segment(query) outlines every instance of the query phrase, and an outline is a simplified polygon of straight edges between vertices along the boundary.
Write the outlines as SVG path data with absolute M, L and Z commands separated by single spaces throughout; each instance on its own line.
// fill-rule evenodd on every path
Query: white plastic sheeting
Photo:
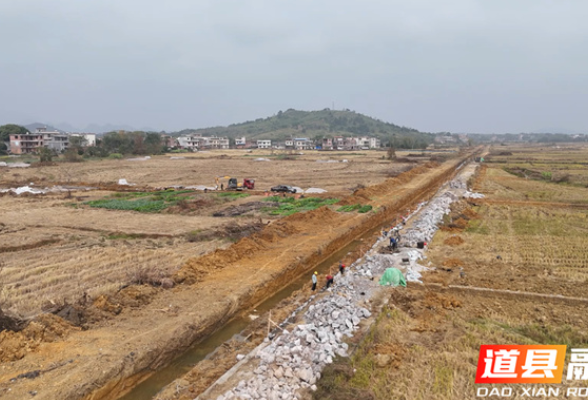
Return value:
M 310 188 L 304 191 L 306 193 L 326 193 L 327 191 L 327 190 L 320 188 Z

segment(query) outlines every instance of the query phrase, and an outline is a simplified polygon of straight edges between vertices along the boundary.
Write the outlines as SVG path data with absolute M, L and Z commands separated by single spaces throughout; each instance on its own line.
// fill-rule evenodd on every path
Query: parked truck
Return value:
M 255 180 L 250 178 L 245 178 L 242 184 L 238 182 L 237 178 L 232 177 L 228 176 L 220 176 L 215 178 L 216 189 L 236 190 L 240 191 L 244 189 L 254 190 L 255 186 Z

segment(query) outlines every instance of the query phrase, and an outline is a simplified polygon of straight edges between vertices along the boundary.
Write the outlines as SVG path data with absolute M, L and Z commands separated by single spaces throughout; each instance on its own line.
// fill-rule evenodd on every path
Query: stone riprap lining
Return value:
M 430 241 L 451 204 L 462 197 L 471 197 L 466 184 L 475 168 L 465 168 L 453 181 L 441 188 L 436 196 L 429 203 L 423 203 L 408 217 L 407 222 L 416 214 L 415 222 L 408 228 L 403 229 L 402 225 L 395 227 L 401 233 L 400 252 L 391 254 L 379 254 L 378 250 L 388 242 L 388 237 L 380 237 L 364 257 L 349 266 L 345 274 L 336 274 L 334 284 L 323 296 L 313 295 L 306 304 L 302 306 L 280 325 L 281 332 L 272 339 L 266 337 L 264 346 L 258 347 L 255 357 L 259 360 L 251 378 L 242 380 L 232 389 L 217 397 L 217 400 L 242 399 L 264 399 L 271 400 L 300 399 L 299 390 L 309 388 L 316 391 L 315 383 L 321 376 L 321 372 L 326 365 L 332 363 L 335 356 L 347 357 L 349 348 L 344 338 L 351 338 L 363 320 L 370 317 L 370 298 L 382 289 L 377 278 L 388 268 L 394 267 L 402 270 L 409 282 L 420 282 L 420 272 L 426 269 L 417 262 L 426 258 L 424 249 L 414 248 L 419 241 Z M 288 322 L 306 308 L 303 319 L 306 323 L 293 326 Z

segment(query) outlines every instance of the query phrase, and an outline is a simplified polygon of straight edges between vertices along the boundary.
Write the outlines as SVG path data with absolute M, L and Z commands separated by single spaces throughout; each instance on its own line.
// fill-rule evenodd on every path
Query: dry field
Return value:
M 550 182 L 565 182 L 569 186 L 588 187 L 588 181 L 588 144 L 576 143 L 578 144 L 542 145 L 525 146 L 519 145 L 509 147 L 501 146 L 495 147 L 487 158 L 488 163 L 494 167 L 511 171 L 511 175 L 522 177 L 526 180 L 536 180 Z M 535 190 L 541 191 L 541 187 Z
M 274 217 L 256 211 L 236 217 L 212 217 L 213 213 L 231 206 L 265 200 L 262 196 L 220 199 L 211 194 L 186 193 L 185 199 L 188 206 L 171 208 L 158 213 L 144 213 L 88 207 L 85 202 L 112 197 L 118 193 L 96 190 L 42 195 L 2 195 L 0 203 L 0 253 L 2 257 L 0 272 L 0 302 L 3 308 L 23 317 L 32 317 L 52 303 L 75 303 L 82 295 L 94 300 L 101 295 L 115 292 L 127 283 L 141 281 L 136 277 L 148 270 L 156 283 L 174 273 L 189 259 L 229 245 L 235 240 L 234 234 Z M 378 183 L 415 165 L 411 163 L 394 163 L 381 159 L 385 152 L 329 153 L 309 152 L 303 155 L 275 154 L 259 151 L 250 153 L 236 150 L 173 155 L 184 159 L 172 159 L 170 155 L 154 157 L 146 161 L 107 160 L 50 166 L 0 170 L 0 187 L 12 187 L 36 182 L 38 186 L 65 184 L 113 185 L 121 177 L 141 187 L 163 187 L 175 185 L 213 185 L 215 176 L 229 174 L 240 178 L 253 177 L 261 190 L 276 184 L 290 184 L 304 187 L 322 187 L 341 197 L 361 185 Z M 273 161 L 253 161 L 261 156 Z M 349 162 L 320 162 L 328 159 Z
M 472 182 L 474 189 L 485 194 L 486 198 L 455 203 L 450 214 L 430 245 L 428 260 L 436 269 L 424 274 L 425 287 L 409 286 L 408 290 L 393 290 L 388 309 L 383 312 L 369 335 L 357 344 L 357 350 L 350 361 L 337 364 L 324 373 L 315 399 L 466 399 L 475 398 L 475 374 L 480 344 L 562 344 L 583 348 L 588 347 L 587 323 L 588 297 L 585 290 L 588 279 L 588 189 L 583 186 L 579 177 L 588 176 L 588 148 L 570 150 L 564 147 L 530 148 L 501 146 L 490 150 L 495 153 L 509 151 L 512 155 L 488 157 L 490 161 Z M 495 161 L 500 157 L 525 168 L 541 167 L 543 171 L 555 171 L 565 163 L 574 163 L 574 179 L 569 184 L 515 176 L 504 171 L 505 163 Z
M 387 154 L 383 151 L 329 152 L 308 151 L 301 155 L 291 155 L 285 152 L 272 154 L 268 151 L 256 150 L 250 153 L 244 150 L 219 150 L 215 151 L 156 156 L 144 161 L 118 160 L 94 160 L 81 163 L 61 163 L 57 166 L 22 169 L 0 169 L 0 184 L 27 184 L 32 181 L 44 186 L 53 183 L 72 184 L 81 183 L 95 185 L 116 184 L 121 177 L 140 186 L 155 187 L 201 185 L 214 186 L 214 176 L 235 176 L 241 181 L 244 177 L 256 179 L 256 189 L 266 190 L 278 183 L 306 188 L 317 187 L 330 191 L 348 191 L 360 185 L 368 186 L 379 183 L 385 179 L 409 168 L 411 164 L 392 163 L 382 158 Z M 408 152 L 397 152 L 398 157 L 404 157 Z M 256 161 L 257 158 L 265 158 L 271 161 Z M 419 157 L 420 161 L 428 161 L 427 157 Z M 170 157 L 185 157 L 181 159 L 174 159 Z
M 74 208 L 68 205 L 72 200 L 60 195 L 16 197 L 3 195 L 0 208 L 0 250 L 2 258 L 0 301 L 4 308 L 25 317 L 31 317 L 41 312 L 41 307 L 48 302 L 74 302 L 85 293 L 93 298 L 105 293 L 112 293 L 125 284 L 135 281 L 138 273 L 142 271 L 152 271 L 162 279 L 176 271 L 189 258 L 201 255 L 216 248 L 228 246 L 231 242 L 222 238 L 223 228 L 230 222 L 228 218 L 217 218 L 210 216 L 189 216 L 165 214 L 154 214 L 86 208 Z M 194 232 L 218 232 L 217 236 L 204 241 L 189 242 L 189 233 Z M 252 222 L 246 218 L 242 218 L 234 223 L 243 226 Z M 84 193 L 88 198 L 104 196 L 99 192 Z
M 195 341 L 206 337 L 238 312 L 252 308 L 367 231 L 377 228 L 383 219 L 391 219 L 436 192 L 469 153 L 441 164 L 429 162 L 384 183 L 384 173 L 366 172 L 381 184 L 356 191 L 344 200 L 345 204 L 371 206 L 367 213 L 338 211 L 338 204 L 274 221 L 255 234 L 238 241 L 222 251 L 215 247 L 230 243 L 226 241 L 189 242 L 188 238 L 211 231 L 219 237 L 238 223 L 245 229 L 258 222 L 261 215 L 211 218 L 209 213 L 222 207 L 264 199 L 260 194 L 221 203 L 203 201 L 202 194 L 182 193 L 184 205 L 177 204 L 158 213 L 97 209 L 84 202 L 101 200 L 107 192 L 79 192 L 69 198 L 65 194 L 21 197 L 4 196 L 1 210 L 2 230 L 11 243 L 1 255 L 7 256 L 1 277 L 9 276 L 4 293 L 12 308 L 27 308 L 28 316 L 50 299 L 51 289 L 58 298 L 87 294 L 91 303 L 71 304 L 63 316 L 73 325 L 52 314 L 40 314 L 20 332 L 4 331 L 0 333 L 0 358 L 1 362 L 0 393 L 8 399 L 20 399 L 32 390 L 39 390 L 39 398 L 115 398 L 148 374 L 168 363 Z M 172 275 L 174 287 L 170 290 L 135 284 L 119 290 L 120 284 L 137 282 L 143 267 L 164 275 L 181 265 L 180 269 Z M 318 163 L 314 160 L 308 170 L 323 168 L 322 180 L 313 187 L 338 180 L 341 189 L 344 175 L 332 177 L 325 172 L 333 165 L 339 167 L 352 163 Z M 270 168 L 279 161 L 260 162 L 275 181 L 281 182 L 293 171 Z M 25 371 L 43 370 L 37 380 L 12 379 Z M 111 198 L 118 205 L 139 200 L 154 203 L 161 200 L 148 200 L 142 195 L 132 201 L 119 196 Z M 406 167 L 401 164 L 386 162 L 386 173 Z M 28 248 L 27 235 L 33 244 L 48 238 L 55 241 Z M 147 196 L 169 198 L 175 193 L 160 192 Z M 207 160 L 211 173 L 220 159 Z M 208 211 L 193 209 L 194 204 L 204 204 Z M 71 315 L 87 321 L 72 322 Z M 304 162 L 285 160 L 294 164 L 304 166 Z M 102 297 L 109 289 L 118 292 Z M 205 195 L 221 198 L 218 192 Z M 312 198 L 299 199 L 307 205 Z M 261 216 L 264 225 L 270 218 Z

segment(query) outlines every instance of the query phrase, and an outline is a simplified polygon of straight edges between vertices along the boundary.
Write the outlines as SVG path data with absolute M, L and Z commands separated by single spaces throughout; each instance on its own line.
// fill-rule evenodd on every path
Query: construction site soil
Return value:
M 341 213 L 327 207 L 293 215 L 271 223 L 259 231 L 226 248 L 189 259 L 175 272 L 169 289 L 147 287 L 126 287 L 115 296 L 97 296 L 91 305 L 81 302 L 59 309 L 75 323 L 69 323 L 56 316 L 39 315 L 20 332 L 3 332 L 0 375 L 0 394 L 7 399 L 28 398 L 33 391 L 37 399 L 115 399 L 180 354 L 193 343 L 211 334 L 239 312 L 253 307 L 362 234 L 381 225 L 383 221 L 390 221 L 433 194 L 441 184 L 449 179 L 467 154 L 439 165 L 432 163 L 422 166 L 373 186 L 355 191 L 343 204 L 369 204 L 375 210 L 369 213 Z M 88 229 L 101 223 L 99 217 L 94 224 L 89 224 Z M 159 228 L 157 223 L 147 224 Z M 92 318 L 94 312 L 100 316 Z
M 413 167 L 413 163 L 391 163 L 385 159 L 385 152 L 374 151 L 332 152 L 307 151 L 302 154 L 289 154 L 289 152 L 276 152 L 260 150 L 213 150 L 208 152 L 188 153 L 178 156 L 162 155 L 139 161 L 130 159 L 114 160 L 90 160 L 80 163 L 55 163 L 51 165 L 34 168 L 6 169 L 0 178 L 0 185 L 5 186 L 10 185 L 23 186 L 32 182 L 39 186 L 51 186 L 55 184 L 86 186 L 119 189 L 117 184 L 121 178 L 136 186 L 126 186 L 130 190 L 142 187 L 156 188 L 160 187 L 204 185 L 209 187 L 214 185 L 216 176 L 228 176 L 237 177 L 240 182 L 245 178 L 255 179 L 255 185 L 257 190 L 269 190 L 273 185 L 284 184 L 305 188 L 315 187 L 322 188 L 331 192 L 344 192 L 359 185 L 372 185 Z M 418 161 L 426 162 L 428 157 Z

